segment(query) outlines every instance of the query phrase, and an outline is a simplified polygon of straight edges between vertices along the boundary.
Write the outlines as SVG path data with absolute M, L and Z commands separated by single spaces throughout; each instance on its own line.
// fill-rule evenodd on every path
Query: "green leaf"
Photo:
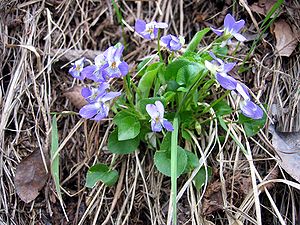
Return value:
M 238 122 L 239 124 L 243 124 L 245 131 L 246 135 L 249 137 L 251 137 L 255 135 L 259 132 L 259 130 L 263 128 L 266 122 L 267 116 L 264 112 L 263 118 L 254 120 L 256 119 L 249 118 L 240 113 Z
M 200 191 L 204 184 L 205 184 L 206 176 L 205 168 L 203 167 L 202 166 L 194 178 L 194 184 L 198 192 L 199 191 Z M 212 169 L 211 167 L 207 167 L 208 178 L 208 182 L 209 181 L 212 175 Z
M 138 77 L 142 76 L 146 71 L 147 67 L 146 65 L 150 62 L 148 61 L 151 61 L 152 58 L 150 57 L 143 60 L 143 61 L 138 64 L 137 69 L 138 73 Z
M 186 152 L 187 157 L 187 161 L 186 172 L 188 172 L 194 169 L 199 166 L 199 160 L 197 156 L 193 153 L 189 151 L 185 150 Z
M 185 87 L 189 86 L 194 83 L 195 79 L 200 72 L 201 72 L 201 68 L 198 64 L 194 63 L 190 63 L 189 65 L 184 66 L 178 70 L 177 76 L 176 78 L 176 82 L 180 85 L 187 86 Z
M 231 114 L 233 110 L 232 109 L 227 103 L 227 102 L 223 100 L 224 101 L 221 101 L 214 105 L 213 108 L 216 113 L 217 116 L 221 116 Z
M 104 183 L 105 185 L 109 186 L 113 186 L 117 181 L 119 176 L 117 171 L 115 170 L 110 170 L 108 166 L 104 164 L 96 164 L 89 169 L 87 173 L 86 182 L 85 186 L 90 188 L 94 187 L 97 182 L 100 181 Z
M 128 113 L 124 111 L 121 111 L 115 116 L 114 121 L 115 123 L 118 127 L 118 140 L 120 141 L 132 139 L 139 135 L 141 126 L 139 120 L 135 117 L 131 115 L 128 115 Z
M 171 177 L 171 151 L 160 151 L 156 151 L 156 152 L 154 156 L 154 162 L 158 170 L 165 175 Z M 178 177 L 184 172 L 187 165 L 187 155 L 185 150 L 179 146 L 177 148 L 177 177 Z
M 197 48 L 197 47 L 201 41 L 202 39 L 209 30 L 210 32 L 210 28 L 206 28 L 202 30 L 197 32 L 192 39 L 188 45 L 185 53 L 184 54 L 188 53 L 189 52 L 194 52 Z
M 118 154 L 128 154 L 134 152 L 137 148 L 139 146 L 140 140 L 139 136 L 138 136 L 133 139 L 132 139 L 121 141 L 118 140 L 118 131 L 116 128 L 110 135 L 108 139 L 108 150 L 113 153 Z
M 138 100 L 141 98 L 148 98 L 149 96 L 150 91 L 152 87 L 153 82 L 158 72 L 159 68 L 163 65 L 161 62 L 156 62 L 158 63 L 154 63 L 148 67 L 145 73 L 141 78 L 138 85 L 138 90 L 140 94 L 141 92 L 141 96 L 136 95 Z
M 184 59 L 179 59 L 174 61 L 167 66 L 165 74 L 165 78 L 167 81 L 174 80 L 175 80 L 179 69 L 180 69 L 185 66 L 190 64 L 194 62 Z

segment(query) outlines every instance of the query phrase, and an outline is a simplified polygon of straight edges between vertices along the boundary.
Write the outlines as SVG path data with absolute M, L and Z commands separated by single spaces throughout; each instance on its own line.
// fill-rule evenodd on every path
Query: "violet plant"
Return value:
M 200 124 L 198 119 L 203 117 L 203 121 L 216 120 L 226 131 L 226 119 L 243 125 L 248 136 L 255 135 L 265 124 L 266 116 L 261 106 L 251 100 L 248 87 L 240 81 L 233 77 L 231 72 L 238 67 L 238 62 L 232 62 L 227 55 L 229 45 L 233 37 L 242 42 L 246 40 L 240 32 L 245 23 L 244 19 L 237 21 L 229 13 L 225 18 L 223 29 L 207 28 L 196 33 L 194 37 L 186 47 L 184 43 L 184 38 L 169 34 L 165 36 L 159 37 L 159 29 L 166 29 L 169 25 L 153 21 L 148 23 L 140 19 L 135 22 L 135 30 L 141 37 L 150 41 L 157 41 L 158 45 L 157 53 L 161 60 L 155 60 L 148 58 L 140 63 L 137 71 L 131 71 L 138 78 L 138 83 L 132 81 L 128 65 L 122 58 L 123 47 L 120 43 L 110 47 L 100 55 L 96 56 L 93 63 L 83 58 L 76 61 L 68 72 L 76 79 L 91 81 L 82 90 L 82 95 L 89 103 L 80 109 L 79 115 L 84 118 L 99 121 L 112 116 L 115 126 L 108 139 L 108 150 L 115 154 L 128 154 L 138 149 L 142 141 L 155 151 L 154 162 L 158 170 L 167 176 L 171 177 L 172 184 L 170 201 L 173 207 L 172 222 L 176 225 L 176 208 L 177 178 L 183 174 L 189 174 L 199 165 L 199 158 L 196 154 L 181 147 L 184 141 L 191 142 L 191 137 L 201 135 L 201 127 L 205 127 L 207 123 Z M 93 187 L 99 180 L 110 186 L 118 180 L 118 172 L 105 164 L 96 164 L 90 168 L 87 175 L 86 186 Z M 203 48 L 198 48 L 201 40 L 211 29 L 219 37 L 208 46 Z M 111 81 L 115 79 L 123 79 L 123 91 L 112 91 Z M 225 99 L 229 96 L 239 102 L 238 107 L 233 110 Z M 167 60 L 162 58 L 160 51 L 166 51 L 169 56 Z M 219 97 L 212 96 L 213 91 L 220 93 Z M 196 189 L 201 189 L 201 184 L 195 182 Z M 113 104 L 115 116 L 109 112 Z M 197 173 L 194 179 L 198 178 L 204 174 Z M 214 110 L 213 116 L 208 111 Z

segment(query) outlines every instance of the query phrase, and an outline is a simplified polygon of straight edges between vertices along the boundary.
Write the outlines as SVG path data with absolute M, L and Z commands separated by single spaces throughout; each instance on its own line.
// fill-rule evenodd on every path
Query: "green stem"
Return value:
M 164 62 L 161 52 L 160 45 L 160 28 L 158 31 L 157 47 L 157 48 L 160 59 L 161 62 Z
M 177 194 L 177 155 L 178 135 L 178 130 L 179 126 L 178 117 L 175 117 L 173 121 L 173 123 L 174 131 L 172 132 L 171 141 L 171 191 L 172 211 L 172 215 L 173 213 L 172 220 L 174 225 L 177 225 L 177 204 L 176 200 Z

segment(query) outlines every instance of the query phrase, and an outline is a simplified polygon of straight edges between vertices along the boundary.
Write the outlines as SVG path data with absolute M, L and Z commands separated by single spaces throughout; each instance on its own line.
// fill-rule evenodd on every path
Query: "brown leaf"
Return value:
M 66 98 L 70 100 L 70 101 L 75 107 L 79 109 L 81 108 L 88 103 L 81 94 L 82 87 L 80 86 L 74 86 L 74 87 L 67 91 L 63 94 Z
M 274 30 L 273 30 L 276 40 L 276 49 L 278 52 L 276 53 L 280 56 L 285 56 L 289 57 L 295 49 L 297 45 L 297 36 L 293 31 L 289 24 L 283 20 L 279 20 L 274 23 Z
M 40 190 L 44 187 L 49 175 L 46 171 L 43 162 L 40 150 L 36 150 L 20 162 L 16 169 L 16 175 L 14 179 L 15 187 L 16 187 L 16 191 L 19 196 L 24 202 L 28 203 L 35 199 L 38 195 Z M 49 163 L 49 159 L 47 157 L 47 163 Z
M 249 6 L 249 7 L 251 10 L 252 11 L 262 15 L 266 16 L 269 11 L 277 1 L 278 0 L 258 0 L 260 1 L 256 2 Z M 272 16 L 273 18 L 273 15 Z
M 272 144 L 278 155 L 280 157 L 279 162 L 281 166 L 286 172 L 290 174 L 290 176 L 300 183 L 300 132 L 279 132 L 273 131 Z

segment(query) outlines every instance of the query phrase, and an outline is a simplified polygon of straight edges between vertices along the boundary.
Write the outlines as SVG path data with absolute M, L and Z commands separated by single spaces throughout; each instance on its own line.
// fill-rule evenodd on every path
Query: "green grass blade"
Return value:
M 55 114 L 52 119 L 52 124 L 51 143 L 51 150 L 50 154 L 51 158 L 51 173 L 53 177 L 55 185 L 56 192 L 58 196 L 60 203 L 67 221 L 69 221 L 64 208 L 63 206 L 63 202 L 61 193 L 60 184 L 59 165 L 59 153 L 57 152 L 59 147 L 58 134 L 57 123 L 57 119 Z
M 178 119 L 176 116 L 173 121 L 173 123 L 174 131 L 172 132 L 171 141 L 171 189 L 172 209 L 173 214 L 172 219 L 172 223 L 175 225 L 177 225 L 177 204 L 176 200 L 177 194 L 177 155 L 178 135 L 178 130 L 179 128 Z

